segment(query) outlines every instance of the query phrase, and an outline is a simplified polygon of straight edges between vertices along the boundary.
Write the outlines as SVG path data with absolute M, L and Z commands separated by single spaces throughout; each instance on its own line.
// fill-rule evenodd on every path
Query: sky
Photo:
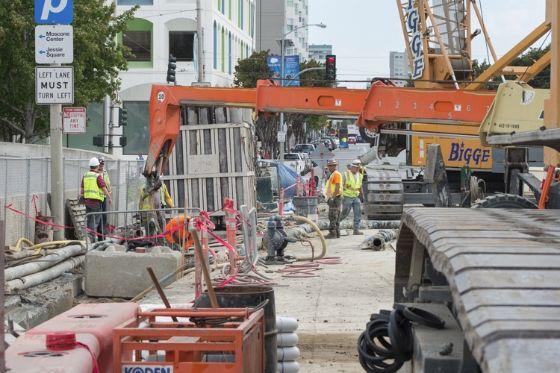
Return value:
M 395 0 L 309 0 L 309 24 L 324 22 L 327 26 L 326 30 L 311 26 L 309 30 L 309 44 L 332 44 L 334 53 L 337 57 L 337 78 L 344 80 L 363 80 L 373 77 L 389 77 L 389 51 L 405 51 L 405 46 Z M 544 21 L 546 0 L 477 0 L 481 2 L 486 25 L 499 58 L 537 26 Z M 483 35 L 481 35 L 473 40 L 473 57 L 480 60 L 488 59 Z M 365 83 L 345 83 L 346 86 L 363 88 Z M 474 21 L 473 30 L 480 26 Z M 537 41 L 536 48 L 541 44 Z

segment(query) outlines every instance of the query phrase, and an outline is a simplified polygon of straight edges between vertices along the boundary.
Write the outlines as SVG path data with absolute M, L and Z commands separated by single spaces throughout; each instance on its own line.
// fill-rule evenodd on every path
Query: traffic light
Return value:
M 176 64 L 177 60 L 174 56 L 170 54 L 169 57 L 167 73 L 167 82 L 170 83 L 176 83 Z
M 326 75 L 325 73 L 326 80 L 333 82 L 337 81 L 336 80 L 336 55 L 328 55 L 326 56 L 325 65 L 325 69 Z
M 119 126 L 126 126 L 128 120 L 127 109 L 123 108 L 119 108 Z

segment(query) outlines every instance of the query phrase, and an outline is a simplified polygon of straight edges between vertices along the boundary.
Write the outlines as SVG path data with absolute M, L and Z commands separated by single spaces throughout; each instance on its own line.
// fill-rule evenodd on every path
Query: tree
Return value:
M 540 58 L 550 50 L 550 45 L 545 48 L 531 48 L 527 51 L 512 61 L 510 65 L 513 66 L 526 66 L 528 67 L 532 65 Z M 528 83 L 535 88 L 550 88 L 550 65 Z M 491 66 L 486 60 L 479 62 L 476 58 L 473 62 L 473 67 L 474 77 L 476 78 Z M 501 78 L 497 77 L 494 77 L 486 84 L 487 88 L 494 88 L 501 83 Z M 514 76 L 506 76 L 507 79 L 518 79 Z M 523 81 L 523 76 L 519 79 Z
M 237 66 L 235 67 L 234 78 L 234 85 L 239 87 L 250 88 L 255 88 L 259 79 L 269 79 L 272 75 L 267 63 L 267 58 L 269 55 L 269 51 L 262 51 L 260 52 L 255 52 L 248 58 L 239 61 Z
M 262 51 L 260 52 L 254 52 L 249 58 L 239 61 L 235 69 L 234 78 L 235 76 L 234 84 L 239 87 L 250 88 L 256 87 L 258 79 L 270 79 L 272 74 L 267 64 L 267 59 L 269 55 L 269 51 Z M 300 114 L 289 114 L 285 116 L 288 127 L 287 137 L 294 136 L 297 142 L 306 142 L 306 137 L 305 124 L 307 124 L 307 129 L 319 129 L 327 126 L 327 118 L 324 116 Z M 256 125 L 256 132 L 257 136 L 263 145 L 263 149 L 271 154 L 275 154 L 278 149 L 277 134 L 279 127 L 279 121 L 276 115 L 266 114 L 258 118 Z M 324 75 L 324 69 L 319 70 L 314 70 L 303 73 L 300 77 L 300 86 L 329 86 L 330 83 L 325 80 Z M 300 63 L 300 71 L 311 68 L 321 68 L 325 65 L 314 60 Z
M 296 143 L 303 143 L 307 141 L 306 137 L 309 130 L 319 130 L 327 126 L 328 120 L 326 116 L 299 114 L 287 114 L 288 132 L 287 134 L 288 138 L 293 135 L 295 138 Z M 331 85 L 331 83 L 325 79 L 324 63 L 318 62 L 315 60 L 309 60 L 300 64 L 300 72 L 309 69 L 321 69 L 319 70 L 312 70 L 305 72 L 300 75 L 300 86 L 309 87 L 327 87 Z
M 12 0 L 0 2 L 0 61 L 0 123 L 2 123 L 0 137 L 6 139 L 16 134 L 22 140 L 31 141 L 35 138 L 43 137 L 49 132 L 49 112 L 47 106 L 35 105 L 34 17 L 33 19 L 34 0 Z M 126 29 L 126 23 L 132 19 L 137 6 L 118 16 L 114 15 L 115 3 L 108 4 L 103 0 L 74 0 L 74 70 L 75 106 L 86 106 L 90 103 L 100 101 L 107 95 L 115 99 L 121 84 L 118 78 L 119 71 L 127 69 L 126 56 L 128 49 L 117 43 L 117 35 Z

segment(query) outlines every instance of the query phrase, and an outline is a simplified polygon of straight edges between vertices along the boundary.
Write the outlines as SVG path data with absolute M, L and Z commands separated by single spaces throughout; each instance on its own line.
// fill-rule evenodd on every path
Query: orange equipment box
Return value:
M 264 369 L 264 311 L 260 309 L 251 313 L 250 309 L 242 308 L 200 309 L 175 309 L 157 309 L 138 313 L 137 317 L 126 322 L 115 329 L 113 334 L 114 364 L 114 373 L 134 372 L 187 373 L 216 372 L 262 373 Z

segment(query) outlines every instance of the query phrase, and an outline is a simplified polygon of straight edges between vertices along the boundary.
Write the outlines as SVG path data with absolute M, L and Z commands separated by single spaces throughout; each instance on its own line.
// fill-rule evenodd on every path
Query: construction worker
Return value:
M 102 212 L 99 226 L 97 230 L 100 235 L 102 235 L 106 232 L 107 222 L 107 213 L 106 215 L 107 207 L 107 200 L 103 194 L 102 207 Z M 110 181 L 109 174 L 104 167 L 104 160 L 102 157 L 98 157 L 99 162 L 99 166 L 98 170 L 99 174 L 103 177 L 106 187 L 110 194 L 112 194 L 111 184 Z
M 99 172 L 100 161 L 95 157 L 90 159 L 89 164 L 89 170 L 83 176 L 80 189 L 80 196 L 83 200 L 86 208 L 86 214 L 95 213 L 91 215 L 88 215 L 86 224 L 93 243 L 96 241 L 96 232 L 100 222 L 101 216 L 102 202 L 106 197 L 110 205 L 112 201 L 111 195 L 107 188 L 102 176 Z
M 360 196 L 363 180 L 363 176 L 361 169 L 362 164 L 360 160 L 356 159 L 352 163 L 349 168 L 344 174 L 342 209 L 340 220 L 344 220 L 349 214 L 352 209 L 354 215 L 353 226 L 353 235 L 362 235 L 363 233 L 359 231 L 359 229 L 361 218 L 361 203 Z
M 144 211 L 158 210 L 162 208 L 174 208 L 174 203 L 164 182 L 159 181 L 154 187 L 150 188 L 146 185 L 143 186 L 140 193 L 139 210 Z M 158 223 L 161 231 L 166 226 L 165 217 L 163 213 L 156 212 Z M 143 216 L 143 220 L 149 220 L 148 216 Z M 153 230 L 149 230 L 154 234 Z
M 183 244 L 183 248 L 186 250 L 193 247 L 193 240 L 188 230 L 188 226 L 190 219 L 190 217 L 181 214 L 169 220 L 169 221 L 165 227 L 165 231 L 166 233 L 165 237 L 168 243 L 172 245 L 175 244 Z
M 325 194 L 327 199 L 327 203 L 329 207 L 329 233 L 326 238 L 340 238 L 340 215 L 341 211 L 343 187 L 341 174 L 337 169 L 337 161 L 333 159 L 327 162 L 327 167 L 330 175 L 325 186 Z

